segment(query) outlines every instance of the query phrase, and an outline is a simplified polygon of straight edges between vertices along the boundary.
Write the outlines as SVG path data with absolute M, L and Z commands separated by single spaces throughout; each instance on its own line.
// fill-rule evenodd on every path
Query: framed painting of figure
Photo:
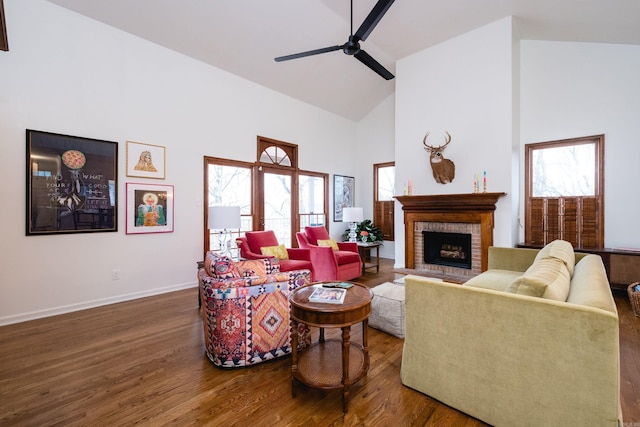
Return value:
M 355 178 L 348 176 L 334 175 L 334 222 L 342 222 L 342 212 L 345 207 L 354 207 L 355 182 Z
M 127 166 L 126 175 L 132 177 L 137 177 L 157 179 L 165 179 L 165 172 L 166 150 L 163 146 L 127 141 L 126 144 L 126 162 Z
M 173 232 L 174 226 L 174 189 L 173 185 L 163 185 L 140 183 L 126 183 L 127 195 L 126 234 L 160 233 Z

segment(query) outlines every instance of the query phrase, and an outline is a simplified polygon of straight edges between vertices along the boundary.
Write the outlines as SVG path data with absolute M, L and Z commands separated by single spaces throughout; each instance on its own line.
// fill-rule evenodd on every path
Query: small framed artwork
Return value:
M 354 207 L 355 182 L 355 178 L 353 177 L 338 175 L 334 175 L 334 222 L 342 222 L 343 208 L 348 207 Z
M 156 145 L 127 141 L 126 144 L 126 175 L 132 177 L 137 177 L 157 179 L 165 179 L 165 171 L 166 151 L 165 147 Z
M 99 232 L 117 231 L 117 142 L 106 141 L 26 129 L 26 235 Z
M 160 233 L 173 232 L 174 228 L 174 189 L 173 185 L 161 185 L 141 183 L 126 183 L 127 197 L 126 234 Z

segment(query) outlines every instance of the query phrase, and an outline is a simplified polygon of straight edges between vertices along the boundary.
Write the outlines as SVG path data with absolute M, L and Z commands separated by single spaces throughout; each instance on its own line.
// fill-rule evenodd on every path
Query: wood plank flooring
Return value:
M 341 392 L 312 390 L 301 386 L 295 399 L 291 397 L 290 357 L 246 368 L 225 370 L 212 366 L 204 355 L 202 324 L 195 288 L 0 328 L 0 425 L 5 426 L 104 426 L 152 425 L 279 426 L 481 426 L 485 424 L 402 385 L 399 376 L 403 340 L 370 328 L 371 368 L 367 377 L 352 387 L 348 414 L 342 414 Z M 640 318 L 634 317 L 625 294 L 615 294 L 620 316 L 620 326 L 623 414 L 629 426 L 640 425 Z M 380 274 L 370 270 L 359 281 L 371 287 L 399 276 L 392 271 L 392 260 L 381 260 Z M 352 328 L 354 339 L 360 339 L 356 328 Z

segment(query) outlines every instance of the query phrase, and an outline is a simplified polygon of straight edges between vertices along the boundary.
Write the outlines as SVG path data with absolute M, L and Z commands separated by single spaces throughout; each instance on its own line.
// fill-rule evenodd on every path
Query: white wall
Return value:
M 395 161 L 394 143 L 395 139 L 395 93 L 383 101 L 358 123 L 357 133 L 358 139 L 356 156 L 353 160 L 358 166 L 358 174 L 360 179 L 356 181 L 357 192 L 356 205 L 364 208 L 364 217 L 373 220 L 373 164 Z M 380 257 L 394 259 L 395 255 L 395 242 L 385 241 L 380 249 Z
M 348 175 L 358 174 L 353 159 L 356 154 L 357 127 L 355 123 L 303 103 L 41 0 L 5 1 L 10 52 L 0 52 L 0 143 L 3 155 L 0 161 L 2 212 L 0 233 L 3 237 L 3 253 L 0 259 L 0 325 L 178 289 L 196 286 L 196 261 L 202 258 L 203 234 L 203 155 L 255 162 L 256 134 L 299 144 L 301 169 Z M 119 199 L 118 232 L 25 237 L 25 128 L 119 142 Z M 166 180 L 146 182 L 175 185 L 175 230 L 172 234 L 125 235 L 125 183 L 145 180 L 125 177 L 126 140 L 166 146 Z M 344 226 L 331 223 L 332 236 L 340 235 Z M 111 269 L 120 269 L 121 280 L 111 281 Z
M 508 193 L 499 200 L 495 214 L 494 245 L 510 246 L 514 243 L 512 205 L 519 195 L 512 194 L 512 181 L 517 179 L 517 171 L 513 169 L 512 154 L 514 118 L 513 87 L 514 66 L 513 23 L 511 18 L 506 18 L 450 40 L 398 61 L 396 89 L 396 194 L 402 194 L 404 183 L 411 179 L 414 195 L 469 193 L 473 191 L 474 174 L 486 171 L 488 180 L 487 191 Z M 444 144 L 444 132 L 448 131 L 453 139 L 444 152 L 444 156 L 456 164 L 456 176 L 451 184 L 438 184 L 432 176 L 428 153 L 424 151 L 422 141 L 427 130 L 431 133 L 427 143 L 431 145 Z M 396 229 L 395 261 L 397 267 L 404 267 L 404 237 L 403 212 L 400 204 L 396 203 L 395 225 Z
M 522 62 L 521 71 L 521 143 L 524 144 L 600 134 L 605 134 L 605 247 L 640 247 L 640 227 L 638 223 L 638 214 L 640 207 L 637 172 L 640 158 L 640 144 L 638 140 L 640 133 L 640 46 L 603 44 L 536 41 L 521 41 Z M 520 207 L 524 213 L 524 201 Z

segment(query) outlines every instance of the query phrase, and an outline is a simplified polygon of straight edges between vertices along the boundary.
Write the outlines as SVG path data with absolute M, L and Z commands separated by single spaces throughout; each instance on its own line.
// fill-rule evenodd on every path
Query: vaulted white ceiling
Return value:
M 274 57 L 346 43 L 350 31 L 350 5 L 348 0 L 48 0 L 54 3 L 285 94 L 352 120 L 359 120 L 395 90 L 395 80 L 386 81 L 355 59 L 339 51 L 278 63 L 274 62 Z M 396 0 L 366 41 L 362 42 L 362 48 L 394 74 L 397 60 L 459 35 L 508 16 L 515 16 L 521 39 L 640 44 L 640 0 Z M 353 30 L 356 31 L 377 0 L 355 0 Z

